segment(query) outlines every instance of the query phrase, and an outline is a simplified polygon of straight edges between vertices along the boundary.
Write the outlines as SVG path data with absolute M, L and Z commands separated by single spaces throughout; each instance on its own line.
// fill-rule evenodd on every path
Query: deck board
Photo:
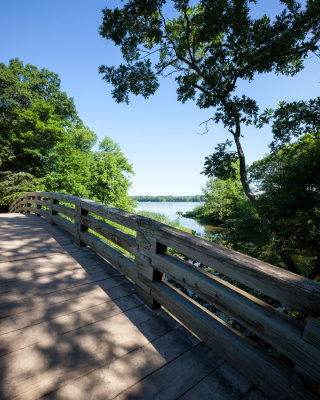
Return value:
M 31 400 L 42 398 L 55 399 L 165 399 L 222 399 L 239 400 L 245 397 L 249 399 L 262 395 L 240 374 L 233 369 L 213 351 L 209 349 L 163 310 L 152 311 L 134 295 L 133 286 L 104 260 L 88 248 L 79 248 L 74 244 L 71 236 L 55 226 L 50 225 L 43 218 L 30 215 L 0 213 L 0 398 Z

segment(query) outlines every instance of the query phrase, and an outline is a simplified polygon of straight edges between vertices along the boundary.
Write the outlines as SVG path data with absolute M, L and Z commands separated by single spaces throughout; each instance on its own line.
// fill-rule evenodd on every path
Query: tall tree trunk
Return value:
M 246 195 L 252 203 L 258 214 L 266 231 L 268 238 L 272 239 L 276 239 L 276 235 L 272 230 L 270 221 L 266 217 L 263 212 L 261 212 L 260 208 L 257 203 L 258 198 L 255 193 L 253 193 L 249 186 L 246 168 L 245 158 L 244 154 L 240 140 L 241 132 L 240 122 L 236 119 L 236 129 L 233 135 L 236 146 L 240 164 L 240 178 L 242 186 Z M 282 260 L 290 271 L 294 273 L 299 274 L 299 270 L 295 263 L 292 259 L 288 251 L 282 246 L 279 250 Z

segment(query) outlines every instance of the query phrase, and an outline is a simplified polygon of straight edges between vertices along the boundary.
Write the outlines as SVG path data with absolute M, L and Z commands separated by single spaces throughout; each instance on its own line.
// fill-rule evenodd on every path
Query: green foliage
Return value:
M 184 227 L 180 225 L 180 223 L 178 219 L 172 220 L 163 214 L 154 212 L 146 211 L 138 211 L 137 213 L 147 218 L 150 218 L 154 220 L 170 226 L 183 231 L 191 233 L 189 229 Z
M 213 222 L 216 223 L 220 223 L 224 221 L 230 217 L 230 210 L 235 207 L 238 202 L 244 198 L 244 194 L 240 183 L 238 179 L 233 179 L 223 180 L 215 178 L 217 179 L 212 179 L 207 182 L 205 188 L 203 189 L 204 197 L 204 202 L 205 202 L 203 207 L 204 215 L 210 215 Z
M 237 116 L 241 122 L 250 123 L 256 112 L 256 105 L 254 101 L 244 96 L 231 98 L 230 93 L 234 90 L 237 79 L 252 80 L 255 73 L 275 71 L 292 75 L 302 69 L 302 61 L 310 50 L 317 50 L 319 19 L 316 14 L 318 2 L 310 1 L 304 11 L 298 1 L 283 2 L 284 10 L 273 20 L 266 16 L 256 19 L 250 18 L 250 0 L 235 2 L 230 0 L 214 1 L 201 0 L 196 6 L 190 5 L 188 1 L 175 0 L 171 1 L 155 0 L 146 2 L 141 0 L 124 1 L 123 8 L 103 9 L 103 20 L 99 32 L 101 36 L 111 40 L 120 47 L 125 63 L 117 67 L 100 66 L 100 70 L 106 81 L 114 84 L 113 97 L 119 102 L 128 100 L 129 93 L 146 97 L 154 93 L 158 85 L 158 78 L 165 70 L 170 73 L 177 70 L 178 98 L 182 103 L 190 99 L 195 100 L 201 109 L 218 106 L 221 112 L 216 117 L 229 127 L 234 125 L 234 117 Z M 165 18 L 164 6 L 168 4 L 176 9 L 176 15 L 169 20 Z
M 225 180 L 234 179 L 238 176 L 237 171 L 238 170 L 236 162 L 238 158 L 237 153 L 226 149 L 231 148 L 232 142 L 228 140 L 224 143 L 221 143 L 216 146 L 215 151 L 212 155 L 205 158 L 204 169 L 202 173 L 210 177 L 214 177 Z
M 50 150 L 61 138 L 64 131 L 77 117 L 75 108 L 72 99 L 68 99 L 67 95 L 59 90 L 60 82 L 57 75 L 44 69 L 40 70 L 28 64 L 24 66 L 18 59 L 11 60 L 8 67 L 1 63 L 0 68 L 0 139 L 2 151 L 0 153 L 0 166 L 2 171 L 26 172 L 38 177 L 45 173 L 44 161 Z
M 244 193 L 256 207 L 256 212 L 269 236 L 273 236 L 274 231 L 257 203 L 258 197 L 250 187 L 246 169 L 245 155 L 241 144 L 242 126 L 255 124 L 259 125 L 269 119 L 270 115 L 269 111 L 259 119 L 259 109 L 255 100 L 243 94 L 236 94 L 237 84 L 242 81 L 252 82 L 256 75 L 273 72 L 289 75 L 294 75 L 303 69 L 303 63 L 310 53 L 319 51 L 320 27 L 320 5 L 318 0 L 310 0 L 302 8 L 302 2 L 295 0 L 282 0 L 282 11 L 272 18 L 264 14 L 261 18 L 252 18 L 250 6 L 259 1 L 251 0 L 199 0 L 196 4 L 178 0 L 167 1 L 163 0 L 129 0 L 123 2 L 123 7 L 103 10 L 103 21 L 100 27 L 100 35 L 113 41 L 121 50 L 124 62 L 118 66 L 101 66 L 99 70 L 105 81 L 113 85 L 112 95 L 117 102 L 128 102 L 130 93 L 147 98 L 154 93 L 159 85 L 159 76 L 175 76 L 178 100 L 184 103 L 190 99 L 203 109 L 213 109 L 213 115 L 209 120 L 223 124 L 233 139 L 236 150 L 229 149 L 231 142 L 227 141 L 218 145 L 212 155 L 206 158 L 204 172 L 207 176 L 225 179 L 235 179 L 236 173 L 234 166 L 238 160 L 240 178 Z M 282 141 L 292 135 L 292 124 L 284 119 L 290 110 L 282 103 L 283 117 L 281 122 L 281 108 L 277 111 L 280 115 L 275 115 L 279 125 L 277 141 Z M 299 106 L 298 102 L 290 114 L 299 118 Z M 172 15 L 167 19 L 168 9 Z M 314 102 L 313 107 L 317 108 L 318 102 Z
M 302 271 L 306 274 L 311 271 L 312 267 L 319 263 L 320 247 L 319 241 L 320 231 L 320 133 L 310 133 L 300 138 L 297 142 L 283 147 L 276 152 L 253 164 L 251 168 L 251 175 L 261 191 L 259 198 L 260 207 L 271 222 L 272 226 L 281 242 L 292 251 L 296 251 L 310 255 L 302 260 L 298 260 Z
M 270 109 L 265 110 L 263 114 L 259 117 L 258 126 L 261 127 L 266 123 L 273 122 L 272 129 L 274 138 L 270 146 L 272 151 L 275 152 L 283 146 L 290 143 L 292 139 L 311 132 L 320 132 L 320 97 L 307 101 L 295 101 L 290 103 L 284 102 L 280 102 L 278 108 L 274 111 Z
M 296 265 L 299 273 L 315 280 L 320 273 L 319 263 L 320 249 L 319 239 L 320 235 L 320 134 L 316 132 L 303 135 L 294 143 L 284 146 L 279 150 L 254 163 L 250 168 L 250 179 L 259 192 L 257 203 L 259 208 L 268 219 L 275 235 L 268 236 L 252 203 L 244 194 L 238 180 L 226 180 L 212 179 L 208 181 L 204 190 L 205 204 L 185 216 L 203 219 L 209 219 L 225 229 L 216 232 L 212 235 L 208 234 L 208 238 L 218 243 L 273 264 L 284 267 L 282 252 L 286 250 Z
M 36 184 L 34 176 L 30 174 L 25 172 L 21 172 L 13 173 L 9 171 L 0 171 L 0 206 L 4 206 L 3 209 L 6 210 L 11 203 L 18 197 L 24 193 L 34 190 Z
M 105 138 L 99 145 L 99 151 L 93 153 L 93 163 L 91 172 L 90 189 L 91 198 L 98 199 L 96 200 L 123 209 L 127 209 L 133 203 L 127 197 L 127 192 L 129 188 L 130 184 L 128 180 L 128 176 L 133 173 L 132 167 L 122 153 L 118 145 L 109 138 Z
M 181 227 L 179 222 L 178 219 L 174 220 L 172 220 L 163 214 L 154 212 L 146 211 L 138 211 L 137 213 L 147 218 L 149 218 L 167 225 L 178 228 L 180 229 Z M 184 230 L 185 230 L 185 228 L 181 228 Z
M 131 209 L 132 201 L 126 196 L 129 185 L 128 177 L 132 172 L 132 168 L 117 145 L 109 138 L 103 139 L 99 145 L 99 150 L 94 152 L 93 147 L 97 140 L 95 133 L 85 126 L 78 116 L 72 99 L 60 90 L 60 81 L 57 75 L 44 69 L 40 70 L 29 64 L 25 66 L 17 59 L 13 59 L 8 66 L 0 65 L 0 205 L 7 206 L 23 192 L 37 190 L 62 192 L 78 196 L 87 197 L 118 207 Z

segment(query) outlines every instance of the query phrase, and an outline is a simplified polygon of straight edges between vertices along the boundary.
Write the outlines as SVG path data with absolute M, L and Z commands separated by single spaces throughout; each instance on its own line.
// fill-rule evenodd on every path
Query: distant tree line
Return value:
M 202 195 L 188 196 L 173 196 L 169 195 L 171 196 L 131 196 L 131 199 L 135 201 L 142 202 L 200 202 L 204 201 L 204 196 Z

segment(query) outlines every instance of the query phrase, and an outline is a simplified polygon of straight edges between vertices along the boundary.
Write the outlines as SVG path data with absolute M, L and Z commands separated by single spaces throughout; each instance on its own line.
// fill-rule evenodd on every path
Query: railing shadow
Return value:
M 13 217 L 1 218 L 0 237 L 2 242 L 12 241 L 22 243 L 17 250 L 5 248 L 6 260 L 0 262 L 0 297 L 1 301 L 0 312 L 0 399 L 18 398 L 25 399 L 45 396 L 52 399 L 113 398 L 119 394 L 123 398 L 177 398 L 221 366 L 224 362 L 215 352 L 207 348 L 162 310 L 154 311 L 149 309 L 134 295 L 132 284 L 108 263 L 88 248 L 80 248 L 73 243 L 73 237 L 55 226 L 51 226 L 40 217 L 27 215 L 16 218 L 12 225 Z M 226 392 L 226 398 L 239 399 L 252 385 L 234 370 L 231 383 L 230 372 L 220 390 Z M 127 388 L 132 388 L 130 395 L 125 392 Z M 51 239 L 42 241 L 42 235 Z

